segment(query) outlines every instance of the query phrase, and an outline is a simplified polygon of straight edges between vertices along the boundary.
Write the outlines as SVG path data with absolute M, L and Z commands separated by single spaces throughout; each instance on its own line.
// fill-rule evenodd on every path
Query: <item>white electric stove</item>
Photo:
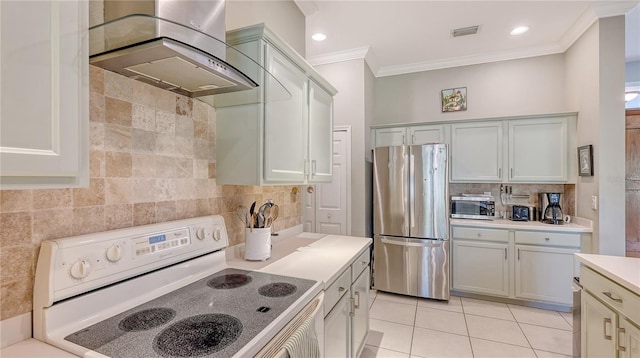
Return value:
M 226 267 L 224 250 L 228 245 L 228 237 L 222 216 L 209 216 L 47 241 L 43 242 L 39 255 L 34 288 L 34 338 L 78 355 L 90 357 L 239 357 L 254 356 L 268 347 L 272 353 L 280 349 L 268 346 L 286 341 L 286 334 L 295 330 L 290 322 L 299 321 L 305 311 L 308 317 L 321 302 L 321 287 L 316 281 Z

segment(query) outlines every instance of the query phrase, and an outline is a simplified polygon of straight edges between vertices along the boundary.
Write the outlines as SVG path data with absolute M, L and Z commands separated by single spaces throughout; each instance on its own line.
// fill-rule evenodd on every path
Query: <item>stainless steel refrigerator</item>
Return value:
M 450 287 L 449 278 L 449 217 L 447 148 L 445 144 L 428 144 L 409 146 L 379 147 L 374 149 L 374 198 L 374 288 L 381 291 L 442 300 L 448 300 Z

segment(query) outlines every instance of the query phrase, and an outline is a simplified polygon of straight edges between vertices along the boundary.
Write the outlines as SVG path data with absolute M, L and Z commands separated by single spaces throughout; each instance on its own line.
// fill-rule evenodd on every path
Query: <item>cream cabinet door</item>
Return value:
M 516 245 L 515 282 L 515 297 L 520 298 L 571 305 L 573 301 L 572 285 L 574 273 L 573 253 L 580 253 L 580 248 L 562 248 L 521 245 Z
M 399 127 L 395 128 L 380 128 L 374 130 L 375 136 L 375 147 L 396 146 L 406 145 L 406 133 L 407 131 L 405 127 Z
M 617 324 L 617 314 L 584 290 L 581 296 L 581 353 L 583 358 L 589 358 L 616 357 L 615 335 Z
M 364 347 L 369 329 L 369 295 L 370 271 L 368 266 L 364 270 L 352 285 L 351 289 L 352 311 L 352 321 L 351 330 L 352 342 L 351 357 L 358 357 Z
M 445 125 L 426 125 L 424 126 L 420 126 L 408 127 L 409 144 L 416 145 L 426 144 L 431 143 L 446 143 L 448 142 L 445 135 Z
M 310 168 L 309 173 L 308 182 L 313 183 L 327 183 L 332 181 L 333 135 L 333 97 L 325 91 L 313 81 L 309 81 L 309 159 L 308 157 Z
M 568 157 L 567 142 L 567 118 L 551 118 L 549 119 L 521 120 L 509 121 L 509 160 L 508 181 L 513 182 L 567 182 Z
M 307 165 L 308 112 L 307 102 L 308 80 L 304 73 L 286 57 L 270 46 L 266 46 L 267 67 L 270 73 L 282 83 L 290 93 L 291 97 L 285 100 L 268 101 L 265 105 L 264 132 L 264 178 L 267 183 L 289 182 L 296 183 L 301 183 L 305 181 Z M 273 86 L 277 91 L 281 86 L 270 77 L 266 77 L 266 96 Z
M 640 330 L 635 326 L 624 318 L 621 316 L 619 323 L 619 327 L 617 331 L 618 340 L 618 344 L 621 358 L 640 358 Z
M 86 1 L 0 1 L 0 38 L 0 91 L 1 95 L 0 112 L 0 160 L 2 167 L 0 182 L 1 189 L 18 189 L 87 186 L 88 182 L 88 9 Z
M 325 357 L 350 357 L 350 306 L 349 295 L 345 293 L 342 297 L 331 310 L 324 320 L 324 349 Z
M 455 182 L 502 182 L 502 176 L 503 144 L 503 135 L 502 122 L 480 122 L 478 123 L 464 123 L 451 125 L 450 176 L 450 181 Z
M 498 243 L 477 241 L 457 240 L 454 237 L 452 252 L 452 286 L 454 290 L 492 295 L 505 297 L 509 296 L 509 277 L 508 243 Z

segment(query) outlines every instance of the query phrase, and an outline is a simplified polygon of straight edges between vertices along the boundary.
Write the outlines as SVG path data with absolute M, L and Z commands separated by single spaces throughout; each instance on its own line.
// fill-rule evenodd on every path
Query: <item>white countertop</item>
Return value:
M 514 221 L 501 219 L 491 220 L 452 219 L 450 219 L 451 226 L 485 227 L 492 228 L 514 230 L 552 231 L 555 232 L 580 233 L 592 233 L 592 228 L 591 221 L 577 217 L 572 217 L 572 222 L 567 224 L 559 225 L 554 225 L 536 221 Z
M 640 258 L 587 254 L 575 254 L 575 256 L 581 264 L 585 265 L 640 296 Z
M 31 338 L 7 347 L 6 347 L 1 350 L 0 355 L 3 358 L 32 358 L 36 357 L 59 358 L 68 358 L 77 357 L 77 356 L 68 352 L 55 347 L 32 338 Z

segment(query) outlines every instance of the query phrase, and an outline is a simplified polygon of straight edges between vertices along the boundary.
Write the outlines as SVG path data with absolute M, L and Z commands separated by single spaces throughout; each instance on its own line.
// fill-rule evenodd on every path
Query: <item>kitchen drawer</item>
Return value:
M 369 266 L 370 262 L 370 252 L 368 248 L 352 263 L 351 267 L 352 277 L 351 279 L 353 283 L 363 271 Z
M 564 247 L 574 247 L 581 248 L 581 238 L 580 234 L 552 233 L 539 231 L 515 231 L 515 244 L 536 245 Z
M 460 239 L 481 240 L 485 241 L 508 242 L 509 237 L 508 230 L 488 229 L 481 228 L 463 227 L 452 227 L 452 239 Z
M 325 314 L 328 314 L 334 306 L 344 294 L 348 292 L 352 282 L 351 277 L 351 267 L 349 267 L 325 290 L 324 309 Z
M 632 321 L 636 324 L 640 324 L 640 296 L 639 296 L 583 265 L 581 269 L 580 284 L 594 296 L 606 304 L 610 306 Z

